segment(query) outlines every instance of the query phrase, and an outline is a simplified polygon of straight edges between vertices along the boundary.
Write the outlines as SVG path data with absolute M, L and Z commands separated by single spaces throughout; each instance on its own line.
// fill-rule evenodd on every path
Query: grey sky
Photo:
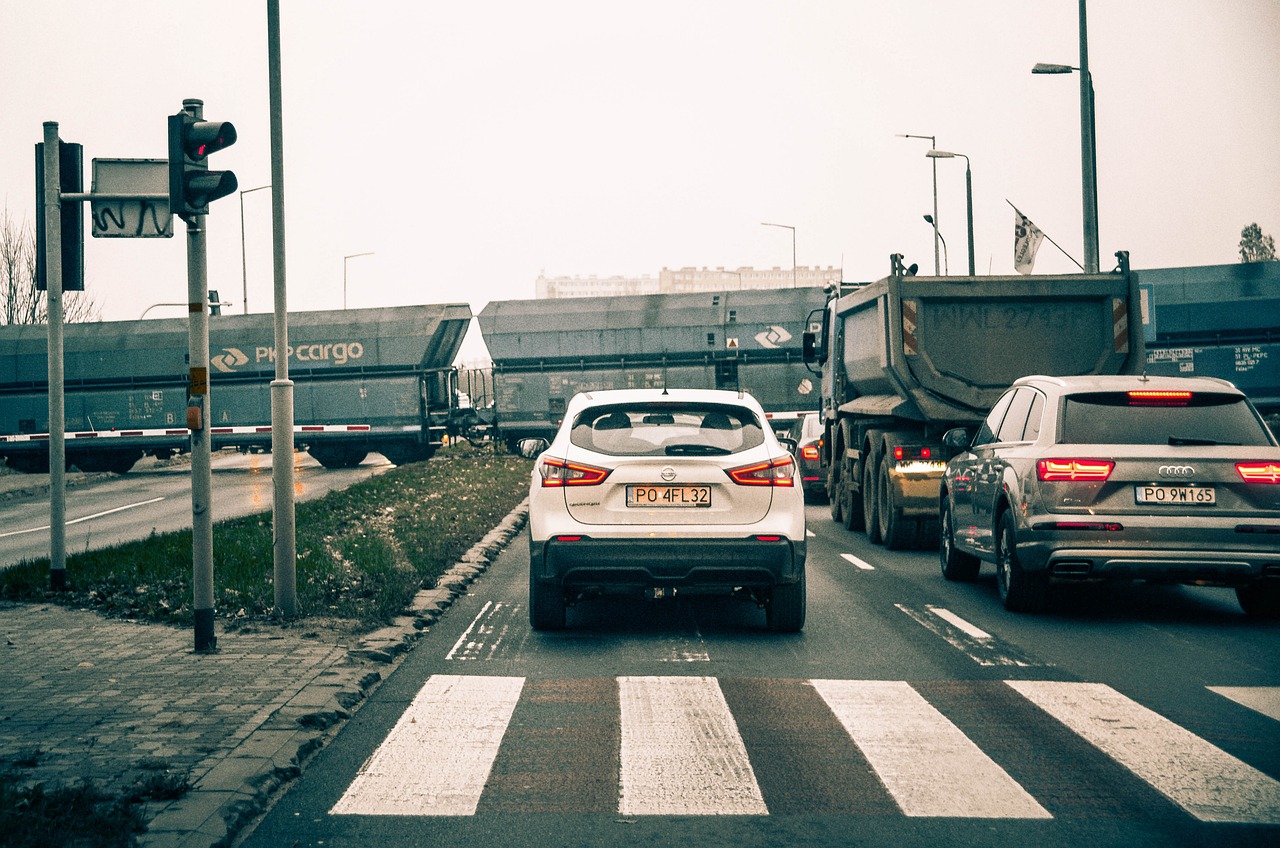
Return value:
M 799 265 L 842 266 L 848 281 L 881 277 L 894 251 L 932 272 L 932 172 L 925 142 L 895 134 L 937 135 L 938 146 L 972 158 L 977 271 L 1012 273 L 1013 203 L 1081 260 L 1079 90 L 1077 76 L 1032 76 L 1036 61 L 1078 65 L 1077 0 L 840 2 L 361 2 L 282 2 L 289 305 L 295 309 L 336 309 L 342 305 L 343 255 L 374 251 L 348 264 L 351 307 L 466 301 L 478 312 L 489 300 L 531 297 L 537 274 L 656 274 L 663 266 L 790 267 L 791 234 L 761 221 L 795 225 Z M 1104 268 L 1125 248 L 1138 268 L 1231 263 L 1245 223 L 1280 236 L 1280 185 L 1275 152 L 1280 133 L 1280 1 L 1116 0 L 1089 4 L 1089 59 L 1097 93 L 1100 252 Z M 270 182 L 265 0 L 215 3 L 0 1 L 0 201 L 18 220 L 34 214 L 33 148 L 47 119 L 60 122 L 62 139 L 83 143 L 88 181 L 91 158 L 165 158 L 165 120 L 188 96 L 204 99 L 207 118 L 234 121 L 241 140 L 213 160 L 249 189 Z M 136 318 L 150 303 L 185 300 L 185 227 L 172 240 L 89 239 L 86 278 L 109 320 Z M 210 286 L 243 308 L 239 197 L 217 201 L 209 218 Z M 250 310 L 271 310 L 270 197 L 263 191 L 244 196 Z M 954 274 L 967 267 L 963 159 L 938 161 L 939 218 Z M 1069 272 L 1075 267 L 1046 242 L 1035 273 Z

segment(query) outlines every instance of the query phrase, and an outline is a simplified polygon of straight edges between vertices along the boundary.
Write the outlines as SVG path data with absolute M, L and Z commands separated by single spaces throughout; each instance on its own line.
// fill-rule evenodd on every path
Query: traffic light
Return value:
M 188 112 L 184 111 L 168 117 L 170 213 L 187 219 L 191 216 L 207 214 L 209 202 L 236 192 L 238 185 L 234 172 L 208 170 L 206 159 L 211 154 L 234 144 L 237 138 L 235 128 L 231 123 L 198 120 Z
M 83 212 L 79 200 L 61 202 L 61 275 L 63 291 L 84 291 Z M 45 233 L 44 152 L 44 143 L 36 143 L 36 290 L 47 291 Z M 59 140 L 60 193 L 79 193 L 83 191 L 83 162 L 82 145 Z

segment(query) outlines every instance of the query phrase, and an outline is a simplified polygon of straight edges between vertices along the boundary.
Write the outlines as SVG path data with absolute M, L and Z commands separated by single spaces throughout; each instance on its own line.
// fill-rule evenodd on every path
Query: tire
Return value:
M 939 528 L 939 553 L 942 575 L 949 581 L 969 582 L 977 579 L 981 569 L 981 559 L 956 549 L 954 542 L 954 532 L 951 507 L 948 499 L 944 497 L 941 502 Z
M 770 598 L 766 608 L 766 624 L 770 631 L 784 633 L 797 633 L 803 629 L 806 615 L 806 582 L 805 573 L 802 569 L 799 579 L 793 584 L 778 584 L 772 589 Z
M 1237 599 L 1244 613 L 1251 617 L 1267 619 L 1280 618 L 1280 580 L 1273 578 L 1264 578 L 1236 588 Z
M 1047 597 L 1048 582 L 1046 573 L 1028 573 L 1022 569 L 1018 559 L 1013 514 L 1006 509 L 1000 516 L 997 527 L 996 566 L 998 591 L 1004 607 L 1012 612 L 1038 612 L 1044 608 Z
M 555 583 L 535 579 L 531 572 L 529 586 L 529 614 L 531 628 L 540 631 L 551 631 L 564 630 L 566 623 L 566 599 L 562 588 Z
M 845 498 L 844 488 L 839 470 L 840 466 L 834 462 L 829 473 L 829 483 L 828 488 L 830 513 L 833 521 L 840 524 L 845 524 L 845 514 L 843 510 Z
M 894 501 L 893 490 L 889 474 L 889 454 L 887 453 L 879 461 L 877 491 L 877 512 L 880 528 L 879 534 L 884 545 L 891 550 L 899 550 L 911 547 L 916 540 L 917 524 L 914 520 L 906 519 L 901 516 Z
M 868 451 L 864 451 L 862 460 L 861 489 L 861 496 L 863 507 L 864 528 L 869 540 L 876 545 L 882 543 L 883 538 L 880 534 L 880 524 L 878 510 L 879 503 L 875 457 Z

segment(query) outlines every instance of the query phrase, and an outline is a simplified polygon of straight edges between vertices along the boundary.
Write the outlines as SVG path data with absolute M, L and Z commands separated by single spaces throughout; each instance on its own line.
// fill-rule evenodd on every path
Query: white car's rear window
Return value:
M 580 413 L 574 422 L 570 437 L 571 444 L 595 452 L 618 456 L 728 455 L 751 449 L 764 443 L 764 432 L 753 411 L 742 407 L 711 404 L 673 403 L 644 403 L 594 407 Z

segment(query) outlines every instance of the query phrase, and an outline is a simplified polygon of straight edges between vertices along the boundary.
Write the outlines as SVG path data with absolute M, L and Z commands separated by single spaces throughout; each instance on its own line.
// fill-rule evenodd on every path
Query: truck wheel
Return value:
M 997 584 L 1001 601 L 1006 609 L 1015 612 L 1037 612 L 1044 608 L 1047 597 L 1047 572 L 1029 573 L 1023 570 L 1018 560 L 1013 515 L 1007 510 L 1001 514 L 998 524 L 996 560 Z
M 861 493 L 863 512 L 864 527 L 869 540 L 875 544 L 880 544 L 883 540 L 878 512 L 879 500 L 877 485 L 876 463 L 872 454 L 868 451 L 864 451 L 862 462 Z
M 976 557 L 955 548 L 952 515 L 949 499 L 943 498 L 941 506 L 939 549 L 942 574 L 949 581 L 973 581 L 980 575 L 981 561 Z
M 889 473 L 890 456 L 887 452 L 880 460 L 877 487 L 877 513 L 879 522 L 881 539 L 884 545 L 891 550 L 899 550 L 909 547 L 916 540 L 916 521 L 906 519 L 900 515 L 894 497 L 894 492 Z
M 829 473 L 828 486 L 829 509 L 833 521 L 844 525 L 845 519 L 844 505 L 845 495 L 843 481 L 839 471 L 840 466 L 834 462 Z
M 769 601 L 766 607 L 766 623 L 769 631 L 792 633 L 800 632 L 804 626 L 806 611 L 806 584 L 805 573 L 802 569 L 799 580 L 791 584 L 780 584 L 773 587 Z
M 1280 618 L 1280 580 L 1273 578 L 1264 578 L 1236 588 L 1237 599 L 1243 611 L 1250 617 L 1271 619 Z
M 536 580 L 531 572 L 529 586 L 529 613 L 531 626 L 534 630 L 545 631 L 563 630 L 566 624 L 566 600 L 562 589 L 557 583 Z
M 865 531 L 863 504 L 861 493 L 849 485 L 844 488 L 844 526 L 851 531 Z

